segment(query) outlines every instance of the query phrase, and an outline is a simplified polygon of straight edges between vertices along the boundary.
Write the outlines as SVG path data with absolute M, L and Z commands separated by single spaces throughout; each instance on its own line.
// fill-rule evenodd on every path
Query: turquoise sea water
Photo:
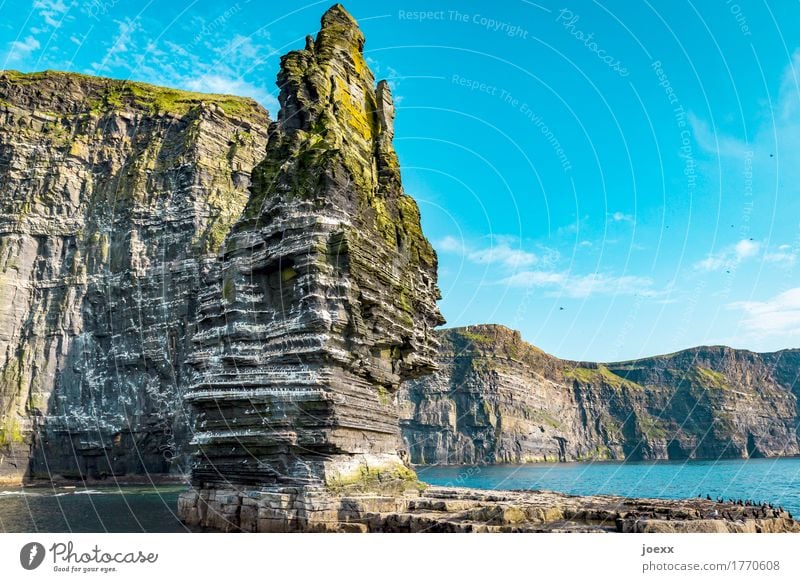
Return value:
M 417 472 L 422 480 L 431 484 L 491 489 L 542 489 L 577 494 L 610 494 L 635 497 L 685 498 L 708 494 L 713 497 L 752 499 L 777 503 L 800 517 L 800 458 L 675 462 L 587 463 L 441 467 L 418 467 Z M 176 517 L 177 497 L 184 487 L 179 485 L 79 488 L 0 488 L 0 532 L 177 532 L 188 531 Z
M 709 495 L 714 499 L 718 498 L 749 499 L 776 503 L 791 511 L 796 516 L 800 516 L 800 458 L 782 458 L 778 459 L 765 459 L 671 462 L 666 461 L 615 463 L 610 462 L 446 467 L 419 467 L 417 471 L 420 479 L 430 484 L 492 489 L 550 490 L 580 495 L 607 494 L 632 497 L 683 498 Z

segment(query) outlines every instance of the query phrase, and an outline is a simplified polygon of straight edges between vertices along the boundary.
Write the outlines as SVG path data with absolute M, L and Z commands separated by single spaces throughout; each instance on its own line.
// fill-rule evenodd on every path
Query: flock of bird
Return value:
M 746 500 L 729 498 L 727 501 L 728 504 L 737 505 L 743 507 L 753 507 L 763 511 L 763 517 L 767 517 L 770 511 L 773 517 L 779 517 L 786 510 L 781 506 L 777 506 L 771 503 L 763 502 L 758 502 L 748 499 L 744 499 Z M 715 501 L 720 504 L 726 503 L 725 499 L 719 496 Z M 711 496 L 708 494 L 704 497 L 709 501 L 714 501 Z M 786 513 L 790 519 L 793 519 L 792 513 L 788 510 Z M 703 495 L 698 495 L 698 498 L 702 499 Z

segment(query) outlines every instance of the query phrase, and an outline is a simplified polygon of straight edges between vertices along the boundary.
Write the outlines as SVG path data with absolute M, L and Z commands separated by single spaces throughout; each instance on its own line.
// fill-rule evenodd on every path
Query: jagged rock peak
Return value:
M 319 53 L 323 53 L 326 49 L 351 51 L 356 50 L 362 53 L 365 39 L 363 34 L 359 28 L 357 22 L 344 8 L 341 4 L 335 4 L 321 17 L 321 29 L 317 37 L 315 47 Z
M 346 147 L 352 155 L 367 159 L 375 155 L 384 166 L 391 166 L 397 175 L 397 164 L 391 144 L 393 131 L 394 107 L 390 89 L 385 80 L 375 85 L 375 79 L 363 56 L 364 36 L 353 17 L 338 3 L 322 17 L 321 28 L 315 40 L 308 36 L 305 49 L 290 52 L 282 58 L 278 79 L 281 110 L 279 116 L 279 130 L 287 132 L 301 130 L 327 142 L 334 147 Z

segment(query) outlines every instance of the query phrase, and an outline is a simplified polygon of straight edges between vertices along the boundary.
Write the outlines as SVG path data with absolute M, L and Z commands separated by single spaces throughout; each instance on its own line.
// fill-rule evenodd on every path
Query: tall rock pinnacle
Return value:
M 417 204 L 403 192 L 397 159 L 392 144 L 394 108 L 388 84 L 376 82 L 363 57 L 364 38 L 354 19 L 338 4 L 323 15 L 321 32 L 302 49 L 283 56 L 279 76 L 281 112 L 270 128 L 266 157 L 254 171 L 250 199 L 243 215 L 223 246 L 216 275 L 201 296 L 194 354 L 195 380 L 188 396 L 197 413 L 195 441 L 200 451 L 192 479 L 197 490 L 221 488 L 225 482 L 265 486 L 301 485 L 328 488 L 395 486 L 415 481 L 413 472 L 404 465 L 395 395 L 402 380 L 428 373 L 435 368 L 435 327 L 444 322 L 437 308 L 437 258 L 422 232 Z

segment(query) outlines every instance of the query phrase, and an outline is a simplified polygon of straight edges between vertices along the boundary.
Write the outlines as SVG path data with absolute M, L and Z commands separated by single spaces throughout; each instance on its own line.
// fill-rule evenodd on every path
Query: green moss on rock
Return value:
M 402 465 L 397 465 L 390 468 L 373 468 L 361 465 L 356 473 L 345 475 L 338 474 L 327 480 L 326 486 L 329 491 L 335 494 L 359 493 L 368 492 L 400 492 L 411 489 L 420 489 L 421 485 L 414 471 Z
M 11 416 L 6 418 L 0 426 L 0 446 L 23 443 L 25 439 L 22 430 L 20 422 L 16 417 Z
M 263 109 L 253 99 L 228 95 L 193 92 L 157 86 L 141 82 L 100 78 L 77 73 L 48 70 L 40 72 L 26 73 L 10 70 L 0 71 L 0 80 L 12 83 L 76 83 L 93 88 L 85 101 L 88 113 L 98 114 L 103 111 L 120 109 L 128 107 L 182 116 L 203 104 L 218 106 L 226 116 L 240 118 L 263 117 Z
M 726 390 L 731 388 L 727 378 L 724 374 L 711 369 L 698 366 L 693 367 L 693 379 L 705 388 L 720 390 Z

